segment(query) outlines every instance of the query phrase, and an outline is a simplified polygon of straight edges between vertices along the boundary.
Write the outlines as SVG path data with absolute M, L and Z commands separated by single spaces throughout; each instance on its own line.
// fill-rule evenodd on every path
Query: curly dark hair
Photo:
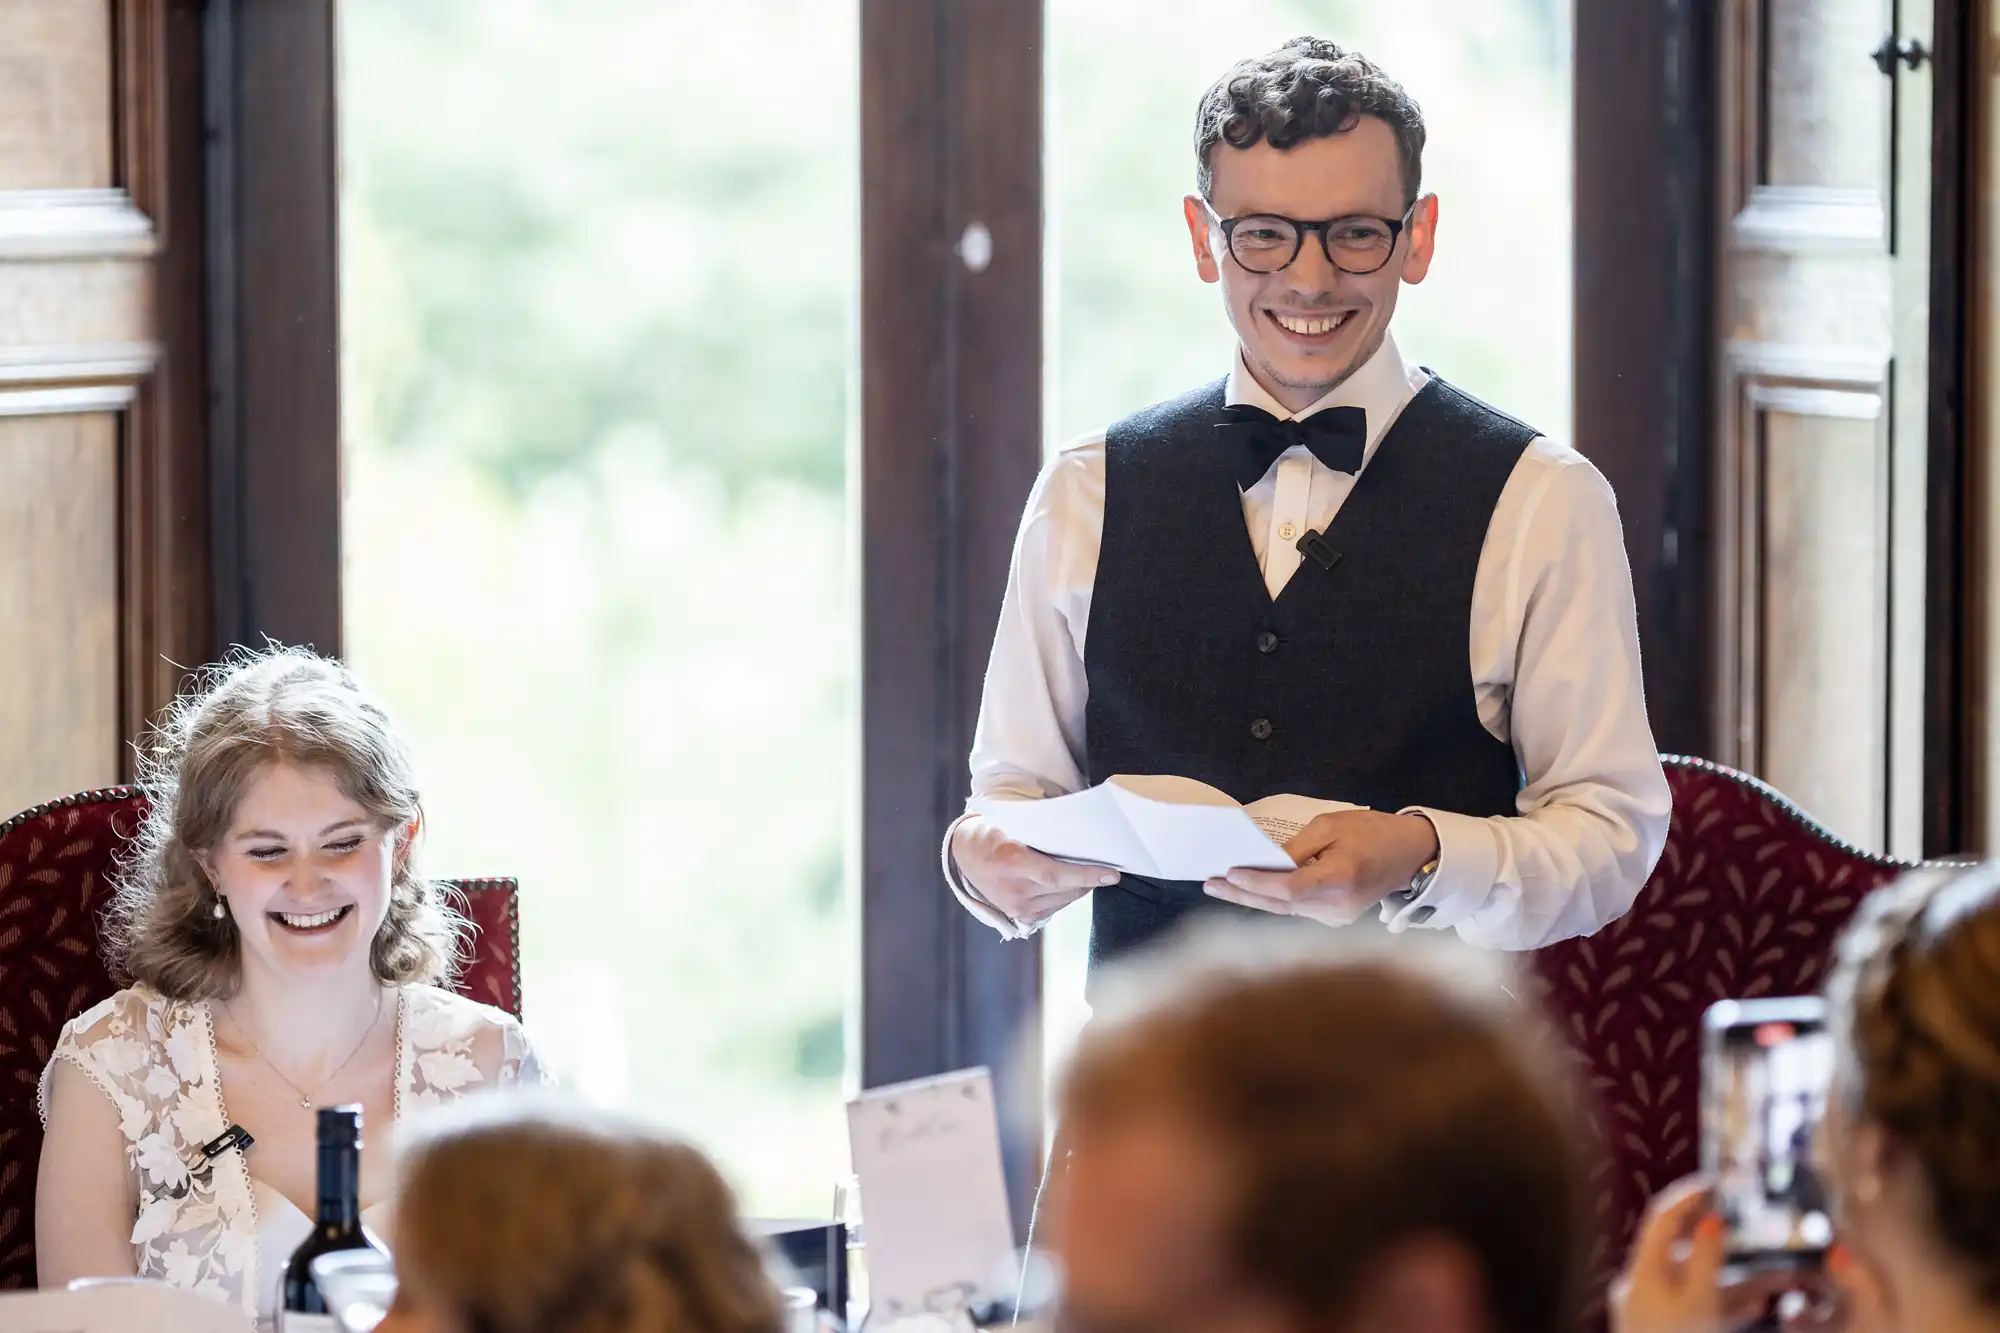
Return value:
M 1364 115 L 1386 121 L 1395 136 L 1401 161 L 1406 205 L 1415 201 L 1421 188 L 1421 158 L 1427 135 L 1421 109 L 1404 88 L 1362 55 L 1323 39 L 1302 35 L 1268 54 L 1240 61 L 1207 90 L 1199 102 L 1194 139 L 1199 193 L 1207 199 L 1212 186 L 1212 150 L 1219 142 L 1244 150 L 1264 140 L 1281 151 L 1303 142 L 1350 131 Z
M 1830 1025 L 1858 1071 L 1857 1113 L 1894 1136 L 1918 1163 L 1930 1193 L 1936 1239 L 1958 1260 L 1987 1304 L 2000 1307 L 2000 862 L 1969 868 L 1927 868 L 1868 898 L 1840 942 L 1827 990 Z

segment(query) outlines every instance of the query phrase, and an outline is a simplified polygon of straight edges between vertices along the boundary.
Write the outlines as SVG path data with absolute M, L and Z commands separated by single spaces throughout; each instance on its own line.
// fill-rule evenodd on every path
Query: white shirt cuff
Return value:
M 946 830 L 941 849 L 941 861 L 945 882 L 959 902 L 971 915 L 1000 934 L 1003 939 L 1016 940 L 1028 938 L 1040 930 L 1040 923 L 1025 925 L 1016 921 L 977 892 L 961 875 L 952 854 L 952 841 L 959 826 L 977 812 L 967 811 L 952 822 Z
M 1439 842 L 1438 870 L 1425 892 L 1384 914 L 1392 933 L 1415 928 L 1443 930 L 1453 928 L 1479 908 L 1487 900 L 1498 872 L 1498 854 L 1494 836 L 1486 820 L 1451 812 L 1413 806 L 1398 813 L 1421 815 L 1432 824 Z

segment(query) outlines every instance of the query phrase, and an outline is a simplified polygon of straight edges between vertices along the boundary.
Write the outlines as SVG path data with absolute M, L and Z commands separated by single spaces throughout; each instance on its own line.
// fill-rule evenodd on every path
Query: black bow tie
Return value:
M 1302 444 L 1327 468 L 1351 474 L 1357 473 L 1362 466 L 1367 433 L 1365 409 L 1353 406 L 1328 407 L 1302 419 L 1281 420 L 1254 405 L 1240 404 L 1227 407 L 1215 428 L 1226 465 L 1241 489 L 1253 487 L 1285 451 Z

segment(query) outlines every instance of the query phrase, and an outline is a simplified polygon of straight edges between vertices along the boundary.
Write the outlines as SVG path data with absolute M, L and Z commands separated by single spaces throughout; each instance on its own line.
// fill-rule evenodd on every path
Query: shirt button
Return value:
M 1268 739 L 1272 734 L 1272 725 L 1268 719 L 1258 718 L 1251 724 L 1250 733 L 1253 738 L 1260 741 Z
M 1284 541 L 1291 541 L 1297 536 L 1297 529 L 1294 523 L 1284 522 L 1278 529 L 1279 538 Z
M 1280 643 L 1279 636 L 1267 629 L 1259 631 L 1255 640 L 1256 646 L 1259 652 L 1267 654 L 1275 651 Z

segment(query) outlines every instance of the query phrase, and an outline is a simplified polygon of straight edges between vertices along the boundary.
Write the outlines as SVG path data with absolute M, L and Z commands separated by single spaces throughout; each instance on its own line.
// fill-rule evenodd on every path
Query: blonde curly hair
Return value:
M 461 1102 L 418 1124 L 413 1140 L 400 1147 L 393 1242 L 399 1269 L 478 1333 L 783 1333 L 785 1308 L 764 1256 L 741 1222 L 733 1194 L 699 1150 L 633 1122 L 533 1093 L 500 1093 Z
M 1935 1239 L 1972 1282 L 1988 1308 L 2000 1308 L 2000 861 L 1968 867 L 1925 867 L 1866 898 L 1839 942 L 1826 987 L 1830 1029 L 1858 1075 L 1853 1110 L 1894 1136 L 1920 1170 L 1927 1187 Z
M 410 756 L 386 710 L 343 665 L 302 648 L 272 645 L 263 650 L 241 649 L 197 674 L 194 687 L 177 698 L 140 748 L 139 777 L 150 806 L 119 874 L 107 940 L 115 970 L 173 1000 L 229 998 L 240 982 L 240 939 L 233 917 L 214 917 L 215 890 L 200 860 L 223 840 L 250 780 L 273 763 L 320 769 L 332 774 L 343 793 L 390 830 L 419 824 L 422 811 Z M 386 984 L 435 983 L 449 980 L 468 926 L 446 897 L 445 888 L 420 876 L 406 847 L 392 874 L 387 915 L 371 946 L 372 971 Z

